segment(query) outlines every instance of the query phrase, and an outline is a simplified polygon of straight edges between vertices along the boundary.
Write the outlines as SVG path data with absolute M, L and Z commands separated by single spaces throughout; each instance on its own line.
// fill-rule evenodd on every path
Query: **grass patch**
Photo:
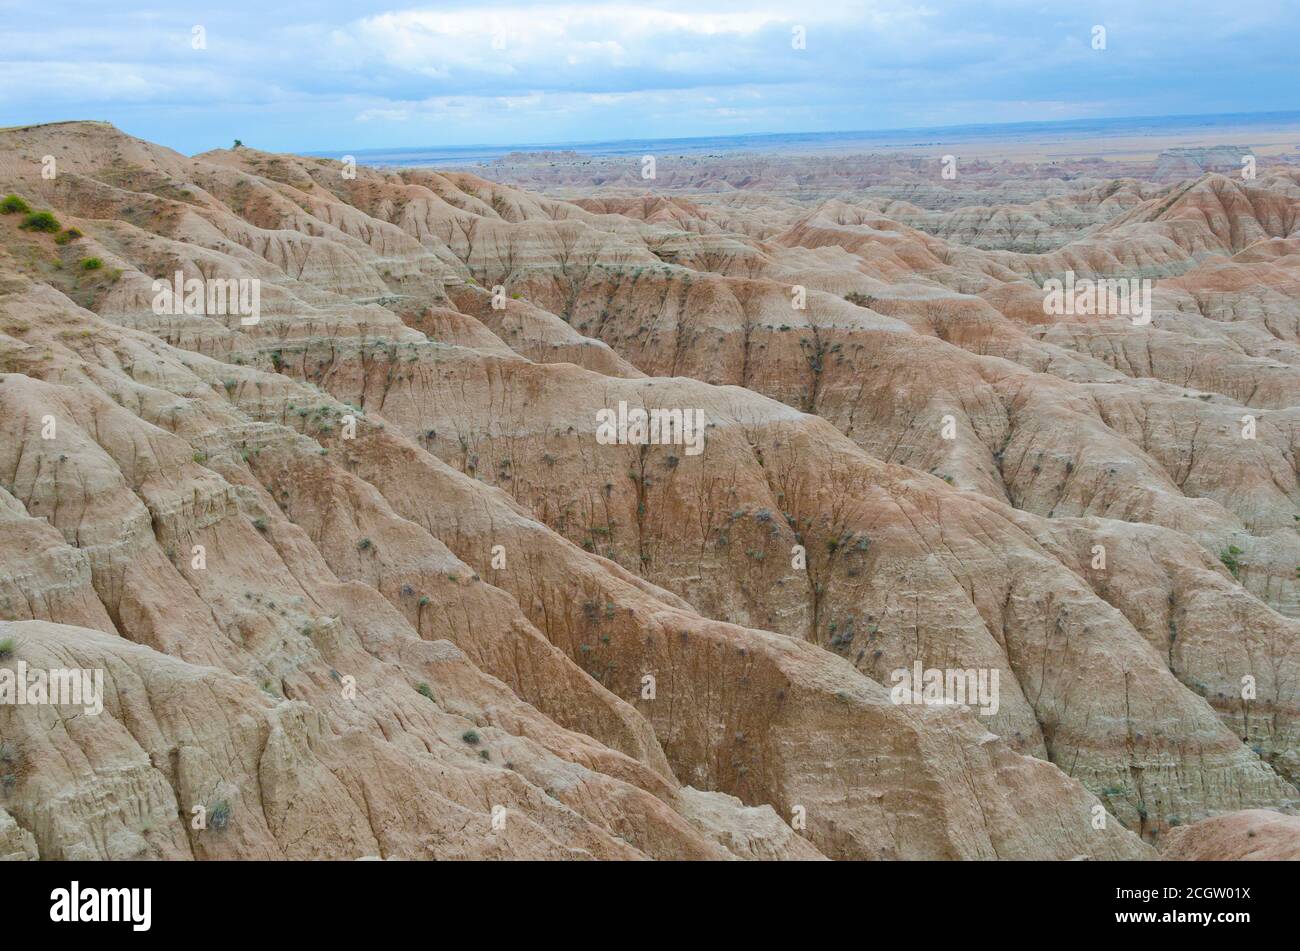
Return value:
M 15 194 L 8 194 L 0 203 L 0 213 L 6 214 L 21 213 L 25 214 L 31 211 L 30 206 L 19 196 Z
M 61 230 L 61 226 L 57 220 L 50 212 L 43 211 L 41 212 L 32 212 L 26 215 L 20 225 L 20 229 L 44 233 L 56 233 Z

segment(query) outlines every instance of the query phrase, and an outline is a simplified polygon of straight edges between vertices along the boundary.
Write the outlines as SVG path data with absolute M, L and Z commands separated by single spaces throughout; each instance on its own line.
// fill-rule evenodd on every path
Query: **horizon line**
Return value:
M 810 130 L 795 132 L 763 132 L 729 133 L 712 136 L 680 136 L 553 141 L 506 142 L 502 143 L 478 142 L 355 149 L 330 149 L 300 150 L 297 154 L 318 157 L 332 157 L 342 154 L 384 154 L 430 150 L 513 149 L 553 149 L 559 147 L 586 147 L 643 142 L 680 143 L 707 142 L 719 139 L 785 139 L 815 136 L 865 136 L 887 134 L 932 133 L 951 133 L 963 131 L 1053 127 L 1067 127 L 1086 123 L 1131 122 L 1178 119 L 1186 120 L 1261 119 L 1269 118 L 1290 119 L 1300 124 L 1300 109 L 1257 112 L 1180 113 L 1157 115 L 1115 116 L 1044 120 L 1025 120 L 1013 122 L 964 123 L 938 126 L 906 126 L 869 129 Z

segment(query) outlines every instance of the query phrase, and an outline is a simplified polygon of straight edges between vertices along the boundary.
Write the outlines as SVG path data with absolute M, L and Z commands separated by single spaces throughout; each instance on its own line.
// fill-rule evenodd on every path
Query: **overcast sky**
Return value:
M 241 140 L 263 149 L 296 151 L 460 144 L 511 144 L 771 132 L 851 130 L 1057 119 L 1300 109 L 1300 5 L 1294 0 L 1124 0 L 1120 2 L 952 0 L 804 0 L 800 2 L 508 3 L 228 0 L 206 4 L 179 2 L 0 0 L 0 126 L 86 117 L 108 120 L 132 134 L 191 153 Z M 1105 27 L 1105 50 L 1093 49 L 1093 27 Z M 201 27 L 207 48 L 194 49 L 195 27 Z M 795 49 L 796 28 L 802 28 L 805 48 Z

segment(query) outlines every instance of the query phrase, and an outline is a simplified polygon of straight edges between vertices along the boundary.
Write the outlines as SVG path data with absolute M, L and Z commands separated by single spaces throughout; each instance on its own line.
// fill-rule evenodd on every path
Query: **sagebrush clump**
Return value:
M 30 207 L 20 196 L 10 193 L 0 203 L 0 213 L 6 214 L 21 213 L 28 213 L 31 211 Z
M 50 212 L 42 211 L 27 214 L 20 225 L 20 229 L 44 233 L 57 233 L 61 230 L 61 226 L 56 218 Z

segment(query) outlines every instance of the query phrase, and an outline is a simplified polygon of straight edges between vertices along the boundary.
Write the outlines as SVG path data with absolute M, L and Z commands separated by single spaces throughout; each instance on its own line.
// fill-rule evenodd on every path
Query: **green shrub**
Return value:
M 477 745 L 480 741 L 480 736 L 476 731 L 471 729 L 464 732 L 461 737 L 463 741 L 470 745 Z
M 56 233 L 60 231 L 61 227 L 58 221 L 50 212 L 43 211 L 41 212 L 31 212 L 25 216 L 19 227 L 25 230 L 47 233 Z
M 1230 545 L 1227 550 L 1220 553 L 1220 561 L 1230 572 L 1234 578 L 1239 577 L 1239 573 L 1242 566 L 1237 557 L 1238 555 L 1242 553 L 1241 549 L 1234 545 Z
M 425 682 L 421 682 L 416 687 L 417 692 L 431 701 L 435 701 L 435 697 L 429 684 Z
M 225 799 L 221 799 L 213 805 L 208 814 L 208 827 L 215 831 L 224 830 L 228 825 L 233 812 L 231 804 Z
M 8 194 L 0 203 L 0 213 L 6 214 L 19 213 L 27 214 L 31 211 L 30 207 L 22 198 L 15 194 Z
M 17 647 L 17 643 L 15 639 L 11 637 L 9 638 L 0 639 L 0 660 L 5 660 L 12 656 L 16 651 Z
M 97 270 L 103 267 L 103 261 L 97 257 L 88 257 L 81 260 L 80 265 L 83 270 L 90 271 Z
M 80 230 L 74 227 L 70 227 L 61 232 L 55 239 L 56 244 L 61 245 L 65 245 L 84 236 Z

